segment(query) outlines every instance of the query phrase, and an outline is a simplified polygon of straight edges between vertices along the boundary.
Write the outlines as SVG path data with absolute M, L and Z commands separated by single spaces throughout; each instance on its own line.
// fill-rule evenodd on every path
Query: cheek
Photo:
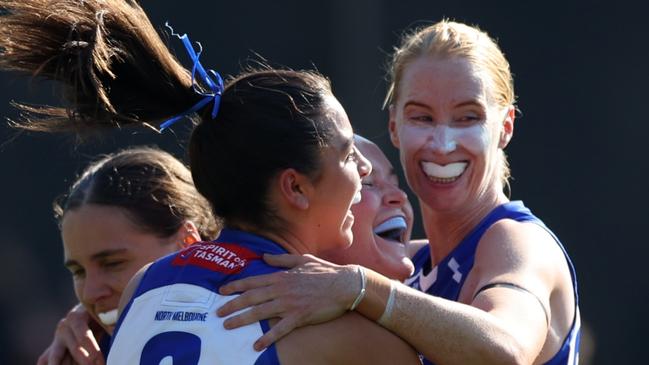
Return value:
M 400 122 L 397 129 L 399 136 L 400 145 L 399 149 L 400 157 L 400 162 L 405 173 L 408 173 L 410 162 L 414 161 L 413 158 L 414 153 L 427 142 L 427 131 L 425 127 L 417 126 Z
M 412 227 L 412 224 L 414 220 L 414 212 L 412 206 L 409 198 L 404 205 L 403 208 L 408 224 L 408 226 Z
M 472 154 L 477 155 L 485 154 L 493 140 L 489 130 L 486 125 L 478 125 L 466 128 L 451 128 L 450 132 L 454 141 Z
M 121 271 L 111 273 L 111 279 L 109 284 L 112 290 L 120 295 L 124 290 L 130 280 L 141 267 L 141 266 L 138 267 L 132 266 Z
M 82 280 L 77 280 L 73 279 L 73 286 L 76 297 L 81 301 L 82 300 L 83 282 Z
M 361 193 L 361 202 L 358 203 L 352 206 L 352 211 L 355 218 L 354 222 L 354 226 L 371 226 L 374 219 L 377 214 L 380 203 L 376 193 L 365 188 Z
M 336 177 L 338 178 L 331 180 L 333 181 L 329 187 L 331 189 L 345 195 L 355 194 L 358 188 L 360 188 L 361 183 L 361 179 L 358 168 L 357 164 L 353 163 L 348 163 L 343 169 L 341 173 Z
M 402 150 L 410 150 L 415 149 L 419 146 L 425 144 L 430 133 L 430 127 L 423 125 L 417 125 L 409 124 L 401 122 L 399 124 L 398 131 L 401 149 Z

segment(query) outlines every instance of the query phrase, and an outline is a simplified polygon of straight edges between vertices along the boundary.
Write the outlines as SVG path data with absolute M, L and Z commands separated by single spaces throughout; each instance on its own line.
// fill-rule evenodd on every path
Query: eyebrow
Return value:
M 425 108 L 427 109 L 431 109 L 430 106 L 424 103 L 416 101 L 409 101 L 404 104 L 404 109 L 409 106 L 415 106 Z
M 124 248 L 120 249 L 112 249 L 101 251 L 92 255 L 90 259 L 92 260 L 90 261 L 98 261 L 107 257 L 118 254 L 124 253 L 128 250 Z M 64 265 L 65 267 L 76 266 L 82 266 L 75 260 L 73 260 L 69 259 L 64 261 Z
M 472 106 L 476 106 L 482 109 L 485 109 L 485 107 L 483 104 L 476 100 L 469 100 L 456 104 L 454 107 Z
M 475 106 L 479 107 L 483 110 L 485 108 L 483 104 L 476 100 L 472 99 L 473 100 L 469 100 L 458 103 L 452 106 L 455 108 L 466 106 Z M 404 104 L 404 108 L 411 106 L 421 107 L 427 109 L 432 109 L 430 106 L 422 102 L 416 101 L 409 101 Z

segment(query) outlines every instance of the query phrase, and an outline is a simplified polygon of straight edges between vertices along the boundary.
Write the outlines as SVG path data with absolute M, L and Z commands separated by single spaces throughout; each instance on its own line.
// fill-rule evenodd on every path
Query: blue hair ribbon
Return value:
M 164 25 L 171 30 L 171 34 L 181 40 L 189 56 L 193 62 L 192 73 L 192 87 L 195 92 L 204 98 L 186 111 L 163 122 L 160 126 L 160 132 L 169 127 L 179 120 L 189 115 L 198 111 L 211 102 L 213 102 L 211 115 L 212 119 L 216 118 L 219 109 L 221 98 L 224 88 L 222 77 L 218 73 L 213 70 L 205 70 L 199 60 L 202 50 L 202 45 L 198 42 L 196 42 L 199 48 L 198 53 L 194 48 L 187 34 L 180 35 L 174 32 L 172 27 L 167 23 Z M 204 92 L 199 89 L 195 81 L 197 75 L 201 82 L 207 86 L 210 92 Z

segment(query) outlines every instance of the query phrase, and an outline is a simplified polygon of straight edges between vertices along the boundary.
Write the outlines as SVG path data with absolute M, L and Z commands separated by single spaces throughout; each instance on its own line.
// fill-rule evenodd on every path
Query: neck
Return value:
M 301 239 L 289 229 L 283 230 L 279 229 L 275 230 L 263 229 L 259 229 L 252 227 L 239 225 L 237 229 L 264 237 L 276 243 L 292 254 L 314 254 L 313 250 L 308 245 L 304 244 L 305 241 Z
M 292 254 L 297 254 L 301 255 L 306 254 L 315 254 L 315 252 L 305 244 L 303 240 L 300 239 L 294 234 L 289 231 L 284 232 L 274 232 L 260 233 L 260 235 L 267 237 L 277 243 L 282 247 Z
M 509 199 L 501 192 L 495 192 L 491 194 L 485 194 L 482 199 L 478 199 L 471 204 L 456 210 L 448 211 L 437 211 L 427 205 L 420 199 L 419 201 L 424 225 L 424 229 L 430 246 L 433 266 L 437 264 L 449 254 L 474 228 L 485 217 L 496 207 L 509 201 Z

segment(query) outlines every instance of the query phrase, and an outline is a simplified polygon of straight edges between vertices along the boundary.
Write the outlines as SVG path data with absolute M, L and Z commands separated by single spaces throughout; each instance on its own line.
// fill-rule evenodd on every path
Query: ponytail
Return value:
M 163 121 L 184 111 L 202 98 L 192 91 L 190 74 L 172 55 L 152 25 L 143 9 L 133 0 L 18 0 L 3 2 L 4 15 L 0 16 L 0 47 L 3 53 L 0 59 L 0 69 L 16 71 L 37 77 L 57 81 L 62 90 L 64 107 L 17 105 L 23 112 L 23 117 L 15 125 L 28 130 L 46 132 L 74 131 L 82 134 L 93 130 L 129 126 L 148 126 L 156 128 Z
M 0 69 L 14 70 L 57 81 L 63 86 L 66 108 L 20 106 L 30 114 L 17 125 L 28 130 L 49 132 L 64 131 L 81 132 L 132 125 L 165 127 L 181 117 L 194 115 L 199 118 L 188 145 L 192 177 L 197 189 L 209 202 L 215 215 L 221 217 L 227 226 L 268 231 L 278 229 L 287 225 L 276 213 L 276 208 L 269 197 L 269 187 L 273 178 L 284 169 L 291 168 L 317 181 L 323 150 L 336 135 L 336 113 L 332 107 L 330 82 L 317 72 L 267 69 L 248 70 L 230 80 L 224 87 L 218 74 L 198 67 L 198 57 L 191 45 L 185 44 L 196 69 L 196 83 L 205 85 L 193 85 L 192 76 L 171 54 L 159 37 L 142 8 L 133 0 L 17 0 L 4 2 L 8 14 L 0 17 L 1 46 L 5 53 L 0 60 Z M 188 39 L 180 37 L 187 44 Z

